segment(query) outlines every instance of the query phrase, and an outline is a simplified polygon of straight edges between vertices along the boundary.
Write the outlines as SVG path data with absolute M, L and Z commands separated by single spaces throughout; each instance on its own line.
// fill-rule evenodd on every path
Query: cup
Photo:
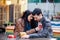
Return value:
M 39 22 L 38 25 L 39 29 L 42 29 L 42 23 Z
M 27 35 L 26 32 L 20 32 L 20 37 L 25 36 L 23 35 Z

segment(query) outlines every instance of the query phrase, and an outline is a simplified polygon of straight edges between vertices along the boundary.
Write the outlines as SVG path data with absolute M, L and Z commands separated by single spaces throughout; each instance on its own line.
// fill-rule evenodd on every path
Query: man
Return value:
M 20 38 L 50 38 L 54 35 L 53 34 L 51 27 L 51 24 L 49 20 L 45 19 L 42 13 L 41 9 L 37 8 L 33 11 L 33 14 L 34 20 L 38 22 L 38 26 L 35 28 L 35 32 L 38 32 L 36 33 L 35 33 L 23 36 Z M 40 24 L 40 28 L 39 26 Z

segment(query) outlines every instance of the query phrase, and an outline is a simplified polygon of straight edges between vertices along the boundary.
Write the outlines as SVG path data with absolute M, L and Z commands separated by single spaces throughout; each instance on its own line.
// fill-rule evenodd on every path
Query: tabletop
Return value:
M 56 40 L 58 39 L 54 38 L 36 38 L 26 39 L 22 39 L 18 37 L 16 38 L 8 38 L 6 34 L 4 33 L 0 33 L 0 40 L 53 40 L 51 39 Z

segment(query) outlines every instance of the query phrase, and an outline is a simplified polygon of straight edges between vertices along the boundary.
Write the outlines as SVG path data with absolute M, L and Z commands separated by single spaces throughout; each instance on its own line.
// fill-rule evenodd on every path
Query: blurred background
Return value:
M 50 20 L 51 20 L 52 27 L 54 35 L 54 37 L 60 37 L 60 0 L 0 0 L 0 33 L 3 32 L 5 32 L 5 27 L 9 25 L 11 25 L 9 26 L 15 25 L 16 19 L 20 18 L 23 14 L 24 11 L 28 9 L 28 10 L 32 11 L 36 8 L 40 8 L 41 9 L 44 16 Z

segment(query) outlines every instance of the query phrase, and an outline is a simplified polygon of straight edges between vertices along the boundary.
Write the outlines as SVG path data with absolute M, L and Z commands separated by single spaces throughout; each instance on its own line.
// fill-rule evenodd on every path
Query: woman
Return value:
M 35 32 L 35 31 L 36 30 L 32 29 L 31 24 L 31 20 L 33 19 L 33 15 L 32 14 L 29 10 L 26 10 L 23 14 L 23 16 L 16 21 L 16 26 L 14 32 L 15 36 L 17 33 L 19 35 L 20 32 L 26 32 L 28 34 Z M 30 31 L 30 29 L 31 29 L 31 30 Z

